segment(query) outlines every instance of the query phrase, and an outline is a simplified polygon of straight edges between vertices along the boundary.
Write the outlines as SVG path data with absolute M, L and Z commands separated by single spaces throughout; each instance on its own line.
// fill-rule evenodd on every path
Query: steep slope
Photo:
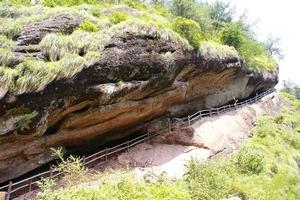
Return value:
M 25 25 L 20 33 L 15 36 L 16 44 L 13 48 L 14 59 L 10 66 L 1 67 L 0 108 L 0 182 L 14 178 L 52 160 L 50 148 L 61 146 L 65 147 L 66 152 L 85 146 L 98 146 L 116 138 L 124 137 L 134 132 L 147 128 L 148 123 L 159 117 L 180 117 L 198 109 L 209 108 L 247 97 L 256 92 L 264 91 L 275 86 L 277 81 L 277 72 L 268 72 L 260 73 L 249 69 L 235 50 L 227 46 L 220 45 L 216 47 L 228 52 L 221 55 L 212 53 L 208 50 L 200 52 L 192 49 L 187 42 L 175 33 L 169 30 L 162 30 L 156 27 L 132 20 L 122 22 L 111 27 L 106 31 L 99 33 L 86 32 L 82 34 L 75 31 L 85 16 L 56 15 L 42 20 L 32 25 Z M 71 36 L 86 40 L 87 46 L 77 46 L 75 53 L 69 49 L 69 45 L 75 44 Z M 53 52 L 59 39 L 71 41 L 58 45 L 61 51 Z M 52 34 L 58 32 L 64 32 L 64 39 L 59 35 Z M 133 13 L 137 10 L 127 8 L 126 12 Z M 69 56 L 67 61 L 63 60 Z

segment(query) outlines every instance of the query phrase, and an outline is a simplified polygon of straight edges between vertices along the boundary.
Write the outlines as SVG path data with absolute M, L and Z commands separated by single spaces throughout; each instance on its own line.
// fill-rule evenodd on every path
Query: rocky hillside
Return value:
M 127 136 L 132 133 L 147 129 L 147 125 L 154 119 L 160 118 L 185 116 L 195 110 L 222 105 L 240 99 L 244 99 L 257 92 L 262 92 L 277 85 L 277 70 L 258 70 L 250 66 L 236 49 L 223 44 L 202 39 L 197 46 L 189 36 L 172 27 L 175 22 L 152 7 L 139 7 L 130 5 L 88 6 L 48 8 L 40 5 L 27 7 L 16 7 L 5 4 L 0 10 L 0 67 L 0 182 L 17 177 L 53 159 L 50 151 L 51 147 L 63 146 L 67 152 L 83 147 L 97 146 L 114 139 Z

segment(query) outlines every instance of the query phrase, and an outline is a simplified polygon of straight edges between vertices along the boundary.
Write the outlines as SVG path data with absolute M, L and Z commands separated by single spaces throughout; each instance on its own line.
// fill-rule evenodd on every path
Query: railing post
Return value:
M 53 169 L 50 165 L 50 179 L 54 178 L 53 177 Z
M 147 133 L 147 143 L 150 144 L 150 135 L 148 130 Z
M 9 184 L 7 193 L 6 198 L 6 200 L 9 200 L 10 198 L 11 191 L 12 185 L 12 181 L 10 181 Z
M 127 139 L 127 155 L 129 152 L 129 141 Z
M 211 107 L 209 111 L 209 116 L 212 117 L 212 112 Z
M 108 154 L 107 156 L 108 152 L 107 147 L 105 149 L 105 162 L 107 162 L 108 158 Z
M 30 180 L 29 185 L 29 192 L 31 192 L 32 188 L 32 180 Z
M 188 115 L 188 122 L 189 128 L 191 126 L 190 117 L 190 115 Z
M 85 154 L 83 157 L 82 165 L 84 166 L 86 161 Z

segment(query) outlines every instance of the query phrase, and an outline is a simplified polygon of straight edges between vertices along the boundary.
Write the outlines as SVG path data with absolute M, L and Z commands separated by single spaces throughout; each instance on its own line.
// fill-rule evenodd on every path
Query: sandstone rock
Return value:
M 277 74 L 266 73 L 262 74 L 248 70 L 239 57 L 226 57 L 222 59 L 206 56 L 199 56 L 195 52 L 185 50 L 178 44 L 169 40 L 149 35 L 127 33 L 121 37 L 112 37 L 105 48 L 100 59 L 94 64 L 84 69 L 73 78 L 63 79 L 54 81 L 40 92 L 17 95 L 10 92 L 0 99 L 0 182 L 16 177 L 52 160 L 50 147 L 64 146 L 66 152 L 79 151 L 85 151 L 103 144 L 110 140 L 123 137 L 147 127 L 153 120 L 159 117 L 182 117 L 196 110 L 218 106 L 229 102 L 234 99 L 245 99 L 254 92 L 264 91 L 277 84 Z M 19 40 L 19 45 L 37 44 L 46 33 L 60 31 L 66 22 L 70 25 L 66 31 L 71 31 L 79 24 L 80 20 L 61 15 L 25 28 Z
M 81 20 L 80 18 L 74 18 L 66 14 L 61 14 L 56 16 L 55 16 L 45 20 L 29 25 L 25 26 L 22 31 L 20 37 L 18 37 L 17 44 L 19 45 L 23 45 L 38 44 L 41 40 L 47 33 L 60 32 L 67 34 L 72 33 L 75 28 L 80 24 Z

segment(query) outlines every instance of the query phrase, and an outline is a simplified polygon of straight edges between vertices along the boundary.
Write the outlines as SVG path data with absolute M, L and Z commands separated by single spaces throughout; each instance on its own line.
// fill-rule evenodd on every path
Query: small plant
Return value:
M 0 30 L 0 35 L 4 35 L 11 39 L 13 39 L 17 38 L 20 34 L 22 27 L 21 23 L 18 21 L 11 19 L 3 20 L 5 21 L 1 22 L 1 17 L 0 19 L 0 25 L 1 23 Z
M 97 26 L 95 26 L 97 25 L 89 21 L 85 21 L 83 22 L 79 25 L 79 29 L 84 31 L 91 32 L 97 32 L 98 30 Z
M 11 50 L 9 49 L 0 48 L 0 65 L 12 66 L 15 59 L 15 57 Z
M 4 49 L 8 49 L 13 47 L 14 45 L 14 43 L 11 39 L 7 38 L 8 37 L 4 35 L 0 35 L 0 48 Z
M 22 131 L 26 130 L 24 129 L 29 129 L 29 124 L 30 124 L 32 119 L 38 115 L 38 112 L 36 111 L 32 111 L 34 112 L 23 114 L 24 115 L 20 115 L 16 117 L 15 118 L 16 128 L 18 128 Z
M 265 166 L 265 162 L 266 162 L 263 155 L 257 150 L 253 148 L 242 148 L 244 149 L 240 150 L 236 156 L 235 164 L 242 173 L 249 174 L 258 174 L 262 172 L 264 170 Z
M 42 178 L 41 180 L 37 182 L 37 184 L 40 190 L 37 195 L 37 199 L 42 200 L 48 200 L 50 195 L 51 195 L 55 194 L 53 192 L 55 185 L 55 181 L 52 179 L 46 178 Z M 52 195 L 53 199 L 55 199 L 54 195 L 53 197 Z
M 0 98 L 1 98 L 10 90 L 14 89 L 15 85 L 15 79 L 16 79 L 18 75 L 18 71 L 14 69 L 10 68 L 6 66 L 0 66 Z
M 64 158 L 62 146 L 58 148 L 51 148 L 52 152 L 52 155 L 59 158 L 59 162 L 57 166 L 55 166 L 54 170 L 56 171 L 63 172 L 65 179 L 69 185 L 74 184 L 82 179 L 85 175 L 87 171 L 86 170 L 82 163 L 81 159 L 78 157 L 72 155 L 68 156 L 70 157 Z
M 112 24 L 117 24 L 123 21 L 126 21 L 128 19 L 128 15 L 122 12 L 114 12 L 112 13 L 108 16 Z

